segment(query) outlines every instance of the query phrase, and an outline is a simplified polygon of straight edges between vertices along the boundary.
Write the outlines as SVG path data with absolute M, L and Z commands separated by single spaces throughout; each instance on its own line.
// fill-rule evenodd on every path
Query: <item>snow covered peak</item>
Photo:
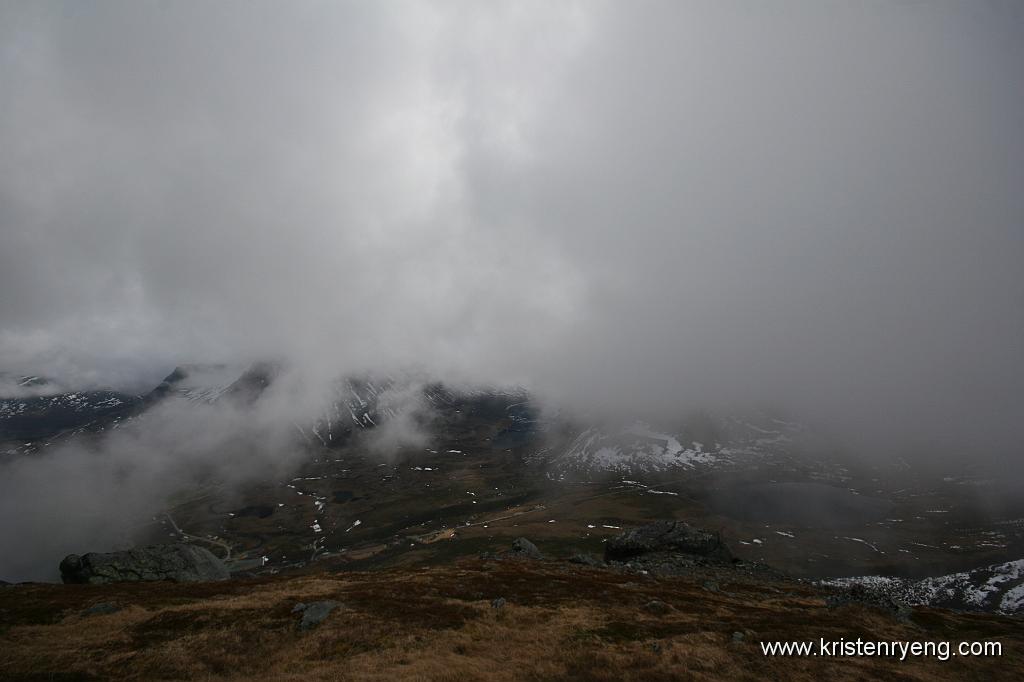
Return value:
M 691 424 L 669 430 L 657 429 L 642 421 L 622 422 L 617 425 L 603 424 L 585 428 L 555 460 L 556 468 L 590 472 L 605 471 L 628 474 L 652 473 L 677 468 L 695 468 L 711 466 L 788 449 L 803 429 L 801 425 L 757 414 L 753 417 L 728 416 L 724 417 L 701 416 L 699 425 Z

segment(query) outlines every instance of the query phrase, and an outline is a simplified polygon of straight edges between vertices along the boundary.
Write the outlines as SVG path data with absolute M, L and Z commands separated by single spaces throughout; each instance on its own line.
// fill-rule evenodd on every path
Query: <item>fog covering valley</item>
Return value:
M 252 572 L 397 565 L 489 550 L 502 523 L 593 550 L 624 525 L 660 516 L 698 519 L 720 530 L 738 555 L 814 579 L 883 574 L 911 581 L 1002 565 L 979 580 L 997 587 L 955 597 L 989 610 L 1023 609 L 1024 374 L 1024 91 L 1024 10 L 1013 2 L 827 4 L 792 0 L 780 3 L 461 3 L 4 3 L 0 8 L 0 420 L 0 579 L 56 581 L 62 556 L 190 537 Z

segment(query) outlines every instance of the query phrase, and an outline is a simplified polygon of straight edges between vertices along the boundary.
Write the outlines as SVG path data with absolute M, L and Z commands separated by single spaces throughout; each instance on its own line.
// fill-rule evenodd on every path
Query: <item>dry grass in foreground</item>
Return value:
M 860 606 L 826 609 L 822 592 L 808 585 L 733 575 L 656 579 L 561 563 L 469 560 L 449 566 L 373 573 L 286 577 L 209 584 L 45 585 L 0 588 L 0 678 L 16 680 L 453 680 L 577 680 L 784 679 L 788 680 L 853 679 L 1024 679 L 1024 622 L 1018 619 L 918 609 L 908 625 L 883 612 Z M 900 660 L 887 658 L 765 658 L 758 643 L 763 640 L 819 639 L 1001 641 L 1002 657 Z M 343 604 L 318 628 L 300 633 L 294 604 L 330 598 Z M 83 616 L 82 610 L 103 601 L 122 607 L 114 614 Z M 647 605 L 655 599 L 668 605 L 667 613 L 655 613 Z M 719 581 L 717 592 L 701 586 L 708 577 Z M 502 609 L 490 606 L 497 596 L 508 600 Z

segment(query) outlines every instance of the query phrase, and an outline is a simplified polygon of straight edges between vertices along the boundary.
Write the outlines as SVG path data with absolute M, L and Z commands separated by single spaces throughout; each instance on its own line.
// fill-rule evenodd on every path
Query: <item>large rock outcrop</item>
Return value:
M 640 556 L 657 553 L 681 553 L 725 561 L 730 561 L 733 557 L 718 533 L 695 528 L 683 522 L 673 521 L 658 521 L 650 524 L 629 530 L 609 540 L 605 546 L 605 560 L 610 561 L 627 561 Z
M 135 548 L 131 550 L 107 553 L 88 553 L 81 556 L 73 554 L 67 556 L 59 565 L 63 583 L 102 583 L 148 581 L 194 582 L 224 580 L 229 578 L 228 570 L 223 562 L 206 549 L 182 543 Z

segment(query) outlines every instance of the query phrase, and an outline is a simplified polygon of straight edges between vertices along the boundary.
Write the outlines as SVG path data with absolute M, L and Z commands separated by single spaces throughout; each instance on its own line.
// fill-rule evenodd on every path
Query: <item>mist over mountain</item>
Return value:
M 331 0 L 5 0 L 0 3 L 0 677 L 13 679 L 596 680 L 709 679 L 1021 679 L 1024 669 L 1024 90 L 1024 5 L 1006 0 L 830 2 L 818 0 Z
M 1016 606 L 1017 568 L 1024 542 L 1018 496 L 1024 470 L 1024 269 L 1023 9 L 1011 2 L 826 4 L 793 0 L 770 4 L 726 2 L 273 3 L 5 2 L 0 11 L 0 456 L 0 579 L 52 579 L 63 554 L 177 539 L 216 548 L 236 572 L 397 561 L 399 550 L 444 556 L 436 541 L 462 527 L 463 551 L 492 550 L 491 525 L 573 502 L 575 511 L 539 520 L 582 544 L 656 513 L 721 526 L 739 553 L 806 577 L 896 575 L 910 586 L 930 576 L 986 576 L 978 567 L 1005 566 L 1007 603 Z
M 0 366 L 12 373 L 36 372 L 74 383 L 147 390 L 178 363 L 286 358 L 311 387 L 347 373 L 415 366 L 447 380 L 527 386 L 554 401 L 590 408 L 627 404 L 676 412 L 709 405 L 767 403 L 834 426 L 863 449 L 887 457 L 989 458 L 1018 474 L 1022 387 L 1024 162 L 1021 9 L 1009 2 L 821 6 L 817 3 L 648 3 L 640 10 L 616 3 L 466 3 L 279 5 L 275 3 L 193 4 L 10 2 L 0 9 L 0 146 Z

